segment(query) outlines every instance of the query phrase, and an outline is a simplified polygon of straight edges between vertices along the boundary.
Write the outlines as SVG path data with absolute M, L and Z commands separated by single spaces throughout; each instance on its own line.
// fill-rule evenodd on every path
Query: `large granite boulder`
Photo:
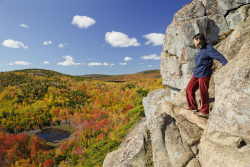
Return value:
M 242 137 L 245 140 L 250 141 L 250 94 L 250 38 L 241 48 L 237 56 L 224 67 L 217 71 L 215 75 L 215 98 L 216 100 L 211 118 L 208 124 L 208 133 L 215 131 L 225 132 L 233 135 Z
M 162 83 L 170 88 L 182 90 L 185 89 L 191 77 L 195 67 L 195 59 L 197 50 L 193 42 L 193 36 L 198 33 L 201 32 L 205 34 L 209 43 L 211 44 L 218 41 L 219 37 L 224 33 L 228 32 L 230 28 L 233 28 L 247 17 L 248 13 L 249 5 L 244 5 L 250 2 L 250 0 L 195 0 L 186 5 L 175 14 L 172 23 L 168 27 L 166 31 L 163 46 L 163 50 L 161 54 L 161 72 L 163 80 Z
M 211 43 L 218 41 L 219 36 L 220 36 L 224 33 L 228 32 L 229 30 L 225 17 L 221 14 L 215 14 L 217 15 L 212 15 L 208 16 L 209 21 L 208 23 L 207 34 L 206 38 L 208 42 L 208 43 L 212 44 Z
M 183 141 L 180 131 L 175 122 L 175 120 L 173 117 L 169 117 L 166 121 L 165 134 L 165 146 L 168 153 L 169 158 L 171 166 L 182 167 L 182 166 L 186 166 L 191 159 L 195 158 L 195 155 L 192 151 L 192 150 L 185 141 Z
M 202 167 L 249 167 L 250 163 L 250 158 L 249 160 L 250 154 L 250 147 L 246 145 L 244 149 L 243 147 L 239 149 L 228 146 L 216 144 L 208 140 L 206 140 L 200 143 L 200 156 L 199 160 Z
M 250 27 L 250 17 L 247 18 L 245 19 L 236 26 L 235 29 L 229 37 L 225 39 L 214 47 L 220 52 L 220 53 L 224 55 L 227 60 L 230 61 L 235 58 L 235 57 L 239 52 L 241 48 L 242 45 L 249 39 L 250 39 L 250 35 L 249 31 Z M 216 59 L 214 62 L 215 65 L 218 69 L 222 67 L 221 63 L 219 63 Z M 243 9 L 248 7 L 250 5 L 246 5 L 242 7 Z M 250 9 L 248 9 L 249 16 L 250 16 Z
M 195 0 L 191 2 L 186 5 L 185 6 L 185 7 L 179 10 L 174 16 L 174 21 L 179 21 L 188 20 L 204 16 L 206 12 L 206 10 L 204 6 L 200 1 L 196 0 Z
M 165 147 L 165 133 L 166 127 L 168 123 L 169 118 L 171 118 L 172 117 L 165 113 L 163 113 L 156 115 L 152 116 L 148 125 L 148 127 L 151 133 L 152 148 L 153 154 L 153 163 L 155 167 L 168 167 L 170 166 L 170 162 L 169 158 L 168 153 Z
M 148 125 L 148 127 L 151 133 L 152 142 L 153 158 L 153 162 L 155 167 L 178 167 L 187 166 L 200 167 L 199 160 L 198 162 L 197 156 L 198 154 L 197 145 L 199 142 L 204 129 L 199 128 L 196 124 L 190 122 L 183 116 L 178 114 L 174 114 L 174 118 L 166 113 L 160 113 L 160 114 L 152 116 Z
M 103 166 L 104 167 L 118 167 L 116 166 L 123 167 L 128 167 L 133 166 L 137 167 L 146 166 L 145 150 L 144 146 L 145 146 L 146 137 L 147 138 L 146 120 L 145 118 L 143 119 L 137 123 L 135 125 L 129 132 L 126 136 L 123 141 L 120 145 L 118 149 L 118 150 L 108 153 L 104 161 Z
M 202 0 L 203 5 L 205 6 L 207 15 L 211 15 L 218 14 L 226 15 L 229 10 L 235 9 L 245 4 L 250 3 L 250 0 Z
M 202 17 L 189 20 L 179 21 L 173 21 L 169 26 L 166 31 L 163 47 L 163 51 L 161 54 L 161 72 L 163 80 L 163 84 L 171 87 L 181 89 L 185 87 L 192 75 L 193 71 L 195 67 L 195 61 L 196 49 L 193 43 L 193 37 L 196 33 L 201 32 L 207 33 L 206 32 L 208 21 L 208 17 L 204 16 L 206 17 Z
M 226 17 L 226 18 L 228 25 L 229 29 L 235 29 L 238 24 L 243 21 L 249 16 L 250 12 L 249 7 L 250 9 L 250 5 L 245 5 L 239 8 L 240 9 L 235 9 L 229 12 L 229 13 Z
M 143 98 L 143 104 L 146 118 L 148 123 L 149 123 L 152 116 L 160 114 L 161 112 L 165 112 L 171 115 L 172 106 L 170 102 L 169 104 L 170 98 L 170 91 L 167 87 L 167 89 L 160 89 L 150 92 L 147 96 Z

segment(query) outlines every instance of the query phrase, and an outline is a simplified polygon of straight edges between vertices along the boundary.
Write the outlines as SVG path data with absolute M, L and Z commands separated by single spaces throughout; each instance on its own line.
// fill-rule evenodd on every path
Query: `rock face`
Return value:
M 115 167 L 120 166 L 118 167 L 136 166 L 140 167 L 141 166 L 146 166 L 145 154 L 145 150 L 144 146 L 147 133 L 146 132 L 146 119 L 143 119 L 137 123 L 129 132 L 117 150 L 109 153 L 106 157 L 103 164 L 103 167 Z
M 173 21 L 169 26 L 167 30 L 163 47 L 161 67 L 163 83 L 170 88 L 156 90 L 149 93 L 143 100 L 144 109 L 146 117 L 136 124 L 127 135 L 117 150 L 108 154 L 104 162 L 103 166 L 107 167 L 118 166 L 116 167 L 146 166 L 145 159 L 145 144 L 147 137 L 147 128 L 151 133 L 151 139 L 154 167 L 250 167 L 250 55 L 250 9 L 249 0 L 194 0 L 175 14 Z M 214 47 L 228 59 L 228 65 L 222 67 L 219 62 L 214 62 L 216 69 L 210 81 L 209 95 L 210 97 L 210 115 L 209 119 L 201 118 L 192 111 L 185 109 L 187 106 L 185 88 L 192 74 L 195 64 L 194 60 L 196 51 L 192 43 L 192 37 L 195 33 L 204 32 L 210 41 L 216 39 L 218 35 L 231 28 L 235 28 L 234 32 Z M 196 95 L 197 101 L 201 101 L 197 90 Z M 174 90 L 170 94 L 170 89 Z
M 218 71 L 215 76 L 215 82 L 216 102 L 214 107 L 214 111 L 211 119 L 208 124 L 208 132 L 219 131 L 242 137 L 244 139 L 250 141 L 250 98 L 250 48 L 250 38 L 241 48 L 237 56 L 227 65 L 223 68 Z
M 248 17 L 249 13 L 249 5 L 244 5 L 250 2 L 249 0 L 194 0 L 185 6 L 174 15 L 173 21 L 168 27 L 166 31 L 163 46 L 163 50 L 161 54 L 161 72 L 163 80 L 163 84 L 169 87 L 181 90 L 185 89 L 187 84 L 191 77 L 195 67 L 195 58 L 197 50 L 193 42 L 193 36 L 198 33 L 201 32 L 205 34 L 209 44 L 218 41 L 218 37 L 229 31 L 229 29 L 235 29 L 237 24 L 243 21 Z

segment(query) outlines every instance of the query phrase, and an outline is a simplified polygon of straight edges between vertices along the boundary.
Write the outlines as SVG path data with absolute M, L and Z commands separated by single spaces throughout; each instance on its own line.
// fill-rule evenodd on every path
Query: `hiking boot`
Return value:
M 194 113 L 195 114 L 199 112 L 199 110 L 197 109 L 190 109 L 185 107 L 186 110 L 193 111 Z
M 207 118 L 211 115 L 209 114 L 204 114 L 200 112 L 198 112 L 197 115 L 204 118 Z

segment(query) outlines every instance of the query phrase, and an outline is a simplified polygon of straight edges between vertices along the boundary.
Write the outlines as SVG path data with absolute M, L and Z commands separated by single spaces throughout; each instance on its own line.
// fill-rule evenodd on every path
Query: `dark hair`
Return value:
M 199 33 L 197 34 L 192 38 L 198 40 L 199 38 L 200 42 L 198 43 L 198 47 L 201 48 L 205 48 L 207 44 L 206 39 L 203 33 Z

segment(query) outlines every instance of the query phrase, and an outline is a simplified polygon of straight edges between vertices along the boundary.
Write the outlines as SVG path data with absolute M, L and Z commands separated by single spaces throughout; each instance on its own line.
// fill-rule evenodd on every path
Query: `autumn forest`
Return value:
M 89 76 L 72 76 L 48 70 L 36 69 L 20 70 L 0 73 L 0 159 L 0 166 L 42 166 L 46 167 L 57 166 L 82 166 L 86 167 L 101 166 L 106 155 L 113 150 L 117 149 L 131 127 L 142 118 L 145 117 L 142 103 L 142 99 L 151 91 L 156 89 L 163 88 L 160 72 L 159 70 L 152 70 L 130 75 L 108 76 L 97 75 Z M 69 126 L 73 131 L 70 137 L 58 146 L 53 146 L 37 136 L 24 133 L 22 133 L 53 126 Z

